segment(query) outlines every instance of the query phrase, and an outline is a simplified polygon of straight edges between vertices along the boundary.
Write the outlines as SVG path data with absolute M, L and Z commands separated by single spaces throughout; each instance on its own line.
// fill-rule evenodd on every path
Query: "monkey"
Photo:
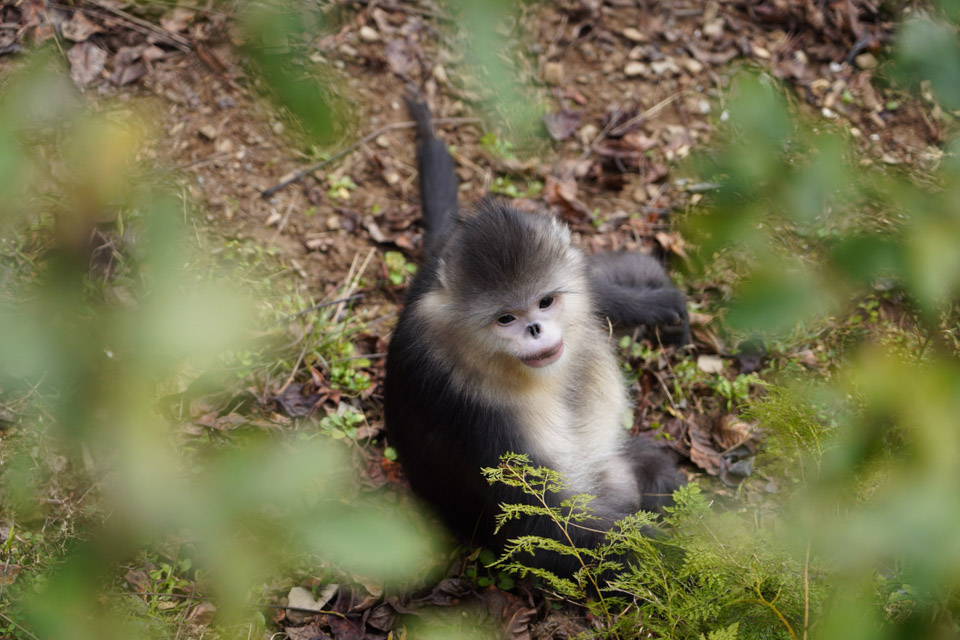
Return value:
M 516 488 L 487 482 L 480 469 L 497 466 L 504 452 L 527 454 L 533 464 L 561 472 L 567 489 L 546 498 L 556 508 L 564 498 L 585 493 L 596 497 L 589 505 L 598 521 L 567 531 L 577 547 L 594 547 L 616 521 L 639 510 L 659 510 L 683 480 L 674 460 L 662 449 L 641 446 L 639 438 L 629 438 L 621 423 L 628 410 L 627 392 L 602 315 L 623 326 L 669 326 L 676 341 L 686 339 L 685 299 L 653 258 L 624 253 L 589 258 L 573 245 L 569 228 L 548 214 L 523 213 L 502 201 L 486 197 L 471 211 L 459 212 L 453 161 L 445 145 L 435 137 L 428 107 L 410 98 L 406 103 L 417 124 L 417 148 L 424 230 L 424 262 L 413 280 L 388 348 L 384 386 L 384 414 L 387 437 L 397 454 L 413 491 L 427 502 L 460 538 L 497 548 L 523 534 L 559 539 L 561 532 L 549 519 L 527 516 L 509 521 L 494 534 L 500 504 L 532 504 L 532 498 Z M 559 553 L 538 551 L 531 563 L 568 576 L 578 568 L 575 559 Z

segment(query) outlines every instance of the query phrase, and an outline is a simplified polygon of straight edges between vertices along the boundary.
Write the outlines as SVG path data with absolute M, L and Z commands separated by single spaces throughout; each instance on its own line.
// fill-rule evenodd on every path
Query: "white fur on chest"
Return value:
M 558 393 L 557 385 L 547 385 L 528 394 L 520 408 L 520 421 L 531 450 L 537 452 L 549 467 L 562 473 L 572 493 L 606 493 L 604 487 L 609 484 L 609 477 L 624 475 L 628 484 L 632 483 L 632 474 L 624 460 L 623 450 L 625 434 L 620 422 L 628 403 L 622 380 L 614 362 L 593 365 L 588 372 L 580 371 L 581 377 L 571 379 L 566 387 L 570 395 Z

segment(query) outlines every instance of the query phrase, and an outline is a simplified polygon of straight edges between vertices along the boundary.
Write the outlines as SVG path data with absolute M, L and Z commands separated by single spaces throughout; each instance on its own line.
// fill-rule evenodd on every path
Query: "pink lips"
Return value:
M 563 342 L 561 341 L 556 345 L 527 358 L 520 358 L 525 365 L 536 368 L 544 367 L 559 360 L 563 352 Z

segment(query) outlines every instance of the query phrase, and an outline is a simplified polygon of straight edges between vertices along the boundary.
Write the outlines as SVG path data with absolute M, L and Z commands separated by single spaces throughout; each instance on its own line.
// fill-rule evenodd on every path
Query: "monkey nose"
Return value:
M 533 323 L 528 325 L 527 329 L 533 338 L 538 338 L 541 332 L 541 327 L 539 323 Z

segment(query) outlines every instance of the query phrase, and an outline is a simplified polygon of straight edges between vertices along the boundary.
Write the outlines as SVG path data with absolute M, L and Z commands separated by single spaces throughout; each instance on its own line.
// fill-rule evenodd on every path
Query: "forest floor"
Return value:
M 290 114 L 271 103 L 239 46 L 245 37 L 224 4 L 156 11 L 149 2 L 135 15 L 106 2 L 90 0 L 36 10 L 43 2 L 4 3 L 0 21 L 20 28 L 0 32 L 0 76 L 20 65 L 17 50 L 57 37 L 73 80 L 95 110 L 145 113 L 147 141 L 140 158 L 151 165 L 150 175 L 183 191 L 196 210 L 191 219 L 201 250 L 253 266 L 244 272 L 254 290 L 301 301 L 304 306 L 361 294 L 345 311 L 362 324 L 352 337 L 357 363 L 347 383 L 295 342 L 267 377 L 243 379 L 233 393 L 196 397 L 183 421 L 184 438 L 252 423 L 287 428 L 291 418 L 315 422 L 348 408 L 364 415 L 357 467 L 368 487 L 402 486 L 402 471 L 384 455 L 381 392 L 384 352 L 409 279 L 407 264 L 421 260 L 415 141 L 401 96 L 414 86 L 430 101 L 442 139 L 452 147 L 464 204 L 495 191 L 522 208 L 546 208 L 569 223 L 585 252 L 626 249 L 650 252 L 664 260 L 689 298 L 694 344 L 683 350 L 622 350 L 624 359 L 638 371 L 632 383 L 636 433 L 668 432 L 690 478 L 696 477 L 721 499 L 777 492 L 774 480 L 721 454 L 743 445 L 756 453 L 754 425 L 741 421 L 736 410 L 772 367 L 796 366 L 813 370 L 827 366 L 829 347 L 814 341 L 742 350 L 719 318 L 738 277 L 732 271 L 694 275 L 693 247 L 686 243 L 679 222 L 708 198 L 712 187 L 694 175 L 689 158 L 714 143 L 736 75 L 751 71 L 781 80 L 799 118 L 842 133 L 858 148 L 858 163 L 897 165 L 920 173 L 937 160 L 944 133 L 929 103 L 891 88 L 882 75 L 895 24 L 865 0 L 827 3 L 790 2 L 579 0 L 521 5 L 519 16 L 500 28 L 527 99 L 543 111 L 544 135 L 532 140 L 496 126 L 496 117 L 478 106 L 491 98 L 464 54 L 462 42 L 469 29 L 438 3 L 387 1 L 321 4 L 327 25 L 301 47 L 303 71 L 325 82 L 334 110 L 332 142 L 319 149 Z M 481 602 L 511 637 L 559 638 L 587 623 L 544 611 L 525 587 L 510 593 L 462 578 L 419 596 L 418 607 L 472 598 Z M 330 603 L 351 625 L 329 616 L 272 615 L 290 637 L 386 637 L 397 617 L 385 617 L 379 592 L 357 588 Z M 266 198 L 261 195 L 295 172 L 344 149 L 349 152 Z M 240 418 L 225 406 L 244 392 L 259 401 Z M 187 606 L 180 611 L 200 634 L 204 621 Z M 131 588 L 151 593 L 144 574 L 131 573 Z

